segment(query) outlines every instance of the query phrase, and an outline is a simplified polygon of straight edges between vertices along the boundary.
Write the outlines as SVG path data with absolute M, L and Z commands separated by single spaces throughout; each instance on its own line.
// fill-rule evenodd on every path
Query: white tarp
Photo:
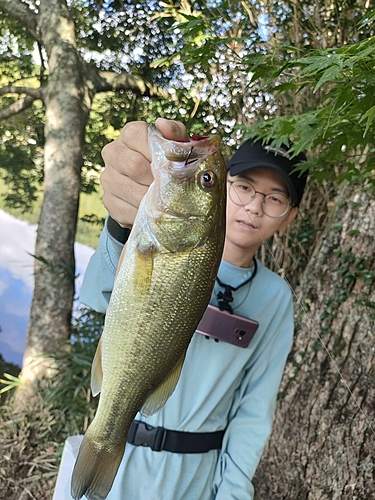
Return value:
M 79 448 L 83 438 L 83 435 L 76 435 L 74 436 L 69 436 L 66 440 L 60 465 L 56 484 L 54 494 L 52 500 L 65 500 L 70 497 L 67 495 L 70 490 L 70 483 L 73 469 L 78 453 Z

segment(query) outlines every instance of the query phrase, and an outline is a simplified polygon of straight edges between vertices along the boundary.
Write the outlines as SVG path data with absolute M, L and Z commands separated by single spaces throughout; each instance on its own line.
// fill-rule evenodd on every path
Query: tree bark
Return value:
M 90 107 L 94 92 L 85 78 L 85 68 L 76 48 L 74 25 L 65 3 L 60 0 L 40 0 L 37 31 L 47 53 L 49 72 L 48 81 L 43 91 L 43 99 L 46 111 L 45 129 L 44 176 L 44 196 L 38 228 L 35 252 L 35 285 L 27 334 L 27 342 L 23 364 L 22 375 L 29 382 L 41 376 L 45 371 L 49 363 L 46 354 L 62 349 L 70 335 L 70 321 L 74 290 L 75 263 L 74 254 L 74 244 L 81 182 L 80 177 L 84 148 L 84 132 Z
M 375 426 L 374 421 L 375 387 L 375 354 L 374 343 L 375 321 L 375 264 L 374 255 L 375 231 L 375 202 L 371 189 L 356 189 L 352 186 L 342 186 L 322 237 L 307 268 L 299 290 L 299 305 L 296 312 L 296 336 L 283 379 L 273 432 L 255 477 L 256 499 L 274 498 L 279 500 L 288 499 L 308 500 L 349 499 L 366 500 L 375 497 Z

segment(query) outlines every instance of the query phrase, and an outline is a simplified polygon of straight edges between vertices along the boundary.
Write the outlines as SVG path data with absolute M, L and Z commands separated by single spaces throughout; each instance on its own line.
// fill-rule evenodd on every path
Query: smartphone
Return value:
M 196 331 L 201 334 L 212 338 L 233 344 L 240 347 L 247 347 L 258 329 L 259 323 L 254 320 L 248 319 L 238 315 L 232 314 L 226 311 L 222 311 L 218 308 L 209 304 L 198 326 Z

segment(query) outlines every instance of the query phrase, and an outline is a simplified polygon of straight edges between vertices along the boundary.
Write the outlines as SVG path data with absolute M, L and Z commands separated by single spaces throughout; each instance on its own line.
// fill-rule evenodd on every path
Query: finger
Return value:
M 169 140 L 189 141 L 189 137 L 185 125 L 180 122 L 166 119 L 162 118 L 158 118 L 155 123 L 156 126 L 163 136 L 165 138 Z
M 149 161 L 151 160 L 150 151 L 148 144 L 148 125 L 146 122 L 136 121 L 128 122 L 123 128 L 118 138 L 119 142 L 122 146 L 125 146 L 126 150 L 134 150 Z
M 110 166 L 107 166 L 100 176 L 100 181 L 103 187 L 103 204 L 113 219 L 123 226 L 130 226 L 133 224 L 136 212 L 142 199 L 147 191 L 148 186 L 140 184 L 139 182 L 121 174 Z
M 123 141 L 123 137 L 119 136 L 115 141 L 106 145 L 102 150 L 102 155 L 105 165 L 105 170 L 109 169 L 108 175 L 112 175 L 114 169 L 120 174 L 131 178 L 142 184 L 147 186 L 152 182 L 153 178 L 150 169 L 150 160 L 146 158 L 143 154 L 128 147 Z M 148 153 L 148 146 L 146 140 L 146 148 Z M 138 146 L 139 150 L 142 146 Z
M 114 194 L 104 193 L 103 198 L 103 204 L 107 210 L 110 216 L 123 227 L 132 227 L 138 210 L 138 206 L 135 206 L 128 202 L 124 202 L 124 200 L 120 197 L 115 196 Z M 137 204 L 137 200 L 133 203 Z
M 103 195 L 103 204 L 106 208 L 109 214 L 120 226 L 130 228 L 133 226 L 136 215 L 138 209 L 133 207 L 129 204 L 123 202 L 120 198 L 115 198 L 113 195 L 110 199 L 110 204 L 111 205 L 107 206 L 107 195 Z

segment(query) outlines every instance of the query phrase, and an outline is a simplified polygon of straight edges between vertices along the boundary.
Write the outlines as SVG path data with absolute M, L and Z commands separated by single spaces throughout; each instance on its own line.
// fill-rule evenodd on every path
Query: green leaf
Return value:
M 0 379 L 0 383 L 6 386 L 0 390 L 0 394 L 2 394 L 6 392 L 16 388 L 20 386 L 24 383 L 24 378 L 20 375 L 17 377 L 7 373 L 4 373 L 4 379 Z
M 316 92 L 322 85 L 328 81 L 333 81 L 342 76 L 341 68 L 338 65 L 334 64 L 334 65 L 329 67 L 325 70 L 317 83 L 314 88 L 313 92 L 316 93 Z
M 372 11 L 364 16 L 361 20 L 358 25 L 358 27 L 360 30 L 366 28 L 368 28 L 366 27 L 374 22 L 375 22 L 375 11 Z
M 341 56 L 329 53 L 326 53 L 322 55 L 312 56 L 308 56 L 300 59 L 296 61 L 295 65 L 302 65 L 306 66 L 300 71 L 300 76 L 307 75 L 315 75 L 320 72 L 336 64 L 337 66 L 342 67 L 342 60 Z
M 367 111 L 360 119 L 359 121 L 360 123 L 367 119 L 366 124 L 365 130 L 363 134 L 364 138 L 365 137 L 367 133 L 369 128 L 373 121 L 375 116 L 375 105 L 368 109 Z

